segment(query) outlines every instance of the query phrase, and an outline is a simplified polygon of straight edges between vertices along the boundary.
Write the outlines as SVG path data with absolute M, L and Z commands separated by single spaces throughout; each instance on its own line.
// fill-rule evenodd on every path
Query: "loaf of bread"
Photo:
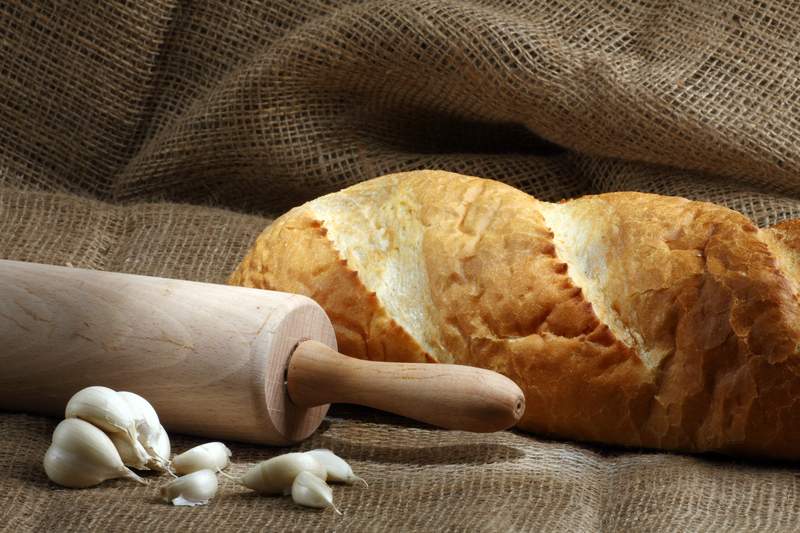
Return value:
M 800 223 L 794 221 L 761 230 L 742 214 L 712 204 L 641 193 L 612 193 L 549 204 L 499 182 L 442 172 L 422 171 L 378 178 L 320 198 L 289 211 L 265 230 L 230 279 L 230 284 L 304 294 L 317 301 L 330 315 L 341 353 L 370 360 L 419 361 L 472 365 L 500 372 L 517 382 L 526 395 L 527 407 L 518 427 L 543 436 L 633 447 L 790 459 L 800 458 L 800 304 Z

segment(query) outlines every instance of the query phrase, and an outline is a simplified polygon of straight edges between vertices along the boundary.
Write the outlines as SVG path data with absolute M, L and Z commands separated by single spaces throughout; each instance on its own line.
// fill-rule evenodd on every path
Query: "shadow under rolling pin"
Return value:
M 516 423 L 524 411 L 524 395 L 513 381 L 493 371 L 454 365 L 370 362 L 339 355 L 333 329 L 323 308 L 305 296 L 247 288 L 2 260 L 0 262 L 0 409 L 63 417 L 67 401 L 77 391 L 92 384 L 138 393 L 151 403 L 169 432 L 271 445 L 292 445 L 310 436 L 324 419 L 330 403 L 353 403 L 372 407 L 450 429 L 483 432 L 505 430 Z

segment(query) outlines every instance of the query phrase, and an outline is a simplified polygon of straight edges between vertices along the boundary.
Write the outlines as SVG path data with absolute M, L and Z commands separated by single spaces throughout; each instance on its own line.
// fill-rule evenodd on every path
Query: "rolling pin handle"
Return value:
M 288 363 L 286 382 L 290 400 L 301 407 L 310 407 L 333 403 L 351 403 L 375 408 L 448 429 L 476 432 L 489 432 L 505 430 L 516 424 L 524 412 L 525 398 L 520 388 L 510 379 L 496 372 L 467 366 L 421 363 L 395 363 L 368 361 L 345 356 L 318 341 L 309 340 L 300 343 L 295 349 Z

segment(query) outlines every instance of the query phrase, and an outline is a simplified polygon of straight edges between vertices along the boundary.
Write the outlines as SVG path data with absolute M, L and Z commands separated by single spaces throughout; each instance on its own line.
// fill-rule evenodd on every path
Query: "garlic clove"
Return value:
M 130 406 L 136 422 L 137 428 L 142 434 L 139 440 L 150 440 L 156 443 L 158 434 L 161 430 L 161 426 L 159 418 L 155 410 L 149 402 L 141 396 L 135 393 L 127 391 L 119 391 L 118 394 L 126 400 Z
M 79 391 L 72 396 L 65 409 L 65 419 L 76 418 L 87 421 L 108 433 L 114 433 L 119 435 L 121 439 L 126 440 L 137 457 L 137 461 L 130 465 L 134 467 L 140 464 L 146 464 L 150 456 L 138 440 L 135 416 L 128 401 L 117 392 L 109 388 L 101 386 L 91 386 Z
M 165 446 L 169 446 L 169 439 L 163 427 L 155 410 L 149 402 L 141 396 L 135 393 L 121 390 L 118 395 L 128 402 L 137 432 L 137 439 L 148 456 L 144 461 L 147 467 L 157 470 L 164 471 L 168 470 L 170 452 L 163 454 Z
M 187 474 L 202 469 L 221 470 L 229 466 L 232 452 L 222 442 L 212 442 L 197 446 L 175 457 L 172 463 L 176 471 L 183 474 Z
M 209 500 L 215 496 L 218 488 L 218 482 L 216 474 L 212 470 L 206 469 L 202 469 L 191 473 L 173 480 L 159 488 L 160 495 L 165 501 L 170 502 L 177 506 L 183 505 L 192 506 L 206 504 Z
M 44 469 L 50 479 L 60 485 L 73 488 L 95 486 L 108 479 L 127 478 L 145 484 L 145 481 L 125 466 L 111 440 L 102 430 L 83 420 L 75 418 L 68 418 L 59 423 L 53 434 L 52 442 L 44 457 Z
M 131 410 L 129 403 L 115 391 L 109 388 L 100 386 L 92 386 L 80 390 L 71 397 L 65 409 L 65 418 L 79 418 L 92 423 L 106 432 L 123 432 L 135 435 L 135 423 L 134 414 Z
M 125 466 L 141 470 L 147 470 L 148 468 L 147 464 L 143 461 L 141 456 L 134 448 L 126 437 L 119 433 L 107 433 L 108 436 L 119 454 L 122 461 Z
M 148 450 L 148 458 L 146 462 L 146 468 L 165 472 L 169 471 L 170 460 L 169 459 L 171 447 L 167 433 L 165 432 L 159 434 L 158 441 L 154 443 L 154 447 Z
M 302 471 L 296 477 L 291 487 L 291 492 L 293 500 L 300 505 L 318 508 L 332 508 L 338 515 L 344 514 L 338 510 L 333 503 L 333 497 L 331 488 L 326 484 L 324 480 L 308 471 Z
M 156 450 L 157 456 L 146 454 L 146 461 L 143 461 L 141 455 L 122 434 L 116 433 L 109 433 L 108 435 L 119 453 L 124 465 L 133 468 L 140 470 L 146 470 L 151 469 L 169 473 L 169 460 L 164 458 L 169 458 L 171 451 L 171 447 L 169 439 L 165 431 L 161 435 L 157 444 L 158 449 Z
M 165 461 L 164 466 L 166 467 L 170 464 L 169 459 L 171 455 L 171 443 L 168 435 L 165 429 L 161 425 L 161 430 L 154 450 L 157 456 Z
M 348 463 L 328 449 L 315 449 L 304 453 L 315 457 L 324 466 L 327 472 L 327 481 L 339 482 L 343 482 L 352 484 L 358 481 L 362 482 L 368 487 L 367 481 L 355 475 L 352 469 Z
M 235 483 L 259 492 L 270 494 L 282 494 L 287 487 L 291 487 L 294 480 L 300 472 L 307 470 L 323 480 L 327 479 L 327 473 L 324 467 L 315 457 L 299 452 L 293 452 L 274 457 L 253 467 L 240 477 L 234 477 L 224 473 L 220 473 Z

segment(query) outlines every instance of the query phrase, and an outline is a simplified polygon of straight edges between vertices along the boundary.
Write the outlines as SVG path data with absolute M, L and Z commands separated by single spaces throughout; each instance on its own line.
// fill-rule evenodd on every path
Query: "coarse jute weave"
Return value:
M 616 190 L 638 190 L 711 201 L 739 210 L 763 226 L 800 216 L 800 5 L 790 0 L 745 1 L 458 0 L 241 0 L 40 1 L 0 0 L 0 258 L 222 283 L 271 218 L 308 199 L 382 174 L 424 168 L 446 170 L 505 181 L 546 201 Z M 335 405 L 321 428 L 307 441 L 288 449 L 227 443 L 234 453 L 233 473 L 279 453 L 327 446 L 349 461 L 370 487 L 335 485 L 334 497 L 345 515 L 299 508 L 286 498 L 257 496 L 223 479 L 218 496 L 205 506 L 177 509 L 156 498 L 161 476 L 149 476 L 149 487 L 114 480 L 88 490 L 64 490 L 48 481 L 41 462 L 57 420 L 28 414 L 0 413 L 0 531 L 556 531 L 573 532 L 800 531 L 800 470 L 795 464 L 769 464 L 616 449 L 545 440 L 516 431 L 482 435 L 442 430 L 365 408 Z M 174 453 L 203 442 L 193 437 L 173 435 Z

